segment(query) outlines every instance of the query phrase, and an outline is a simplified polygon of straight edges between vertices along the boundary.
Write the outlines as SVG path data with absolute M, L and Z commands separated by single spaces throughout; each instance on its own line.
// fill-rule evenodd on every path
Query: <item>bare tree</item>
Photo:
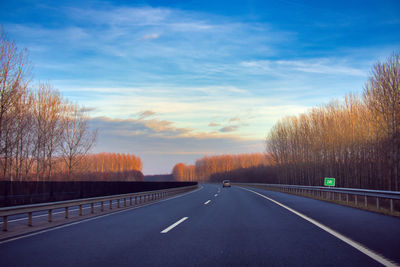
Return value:
M 383 149 L 388 152 L 386 156 L 388 164 L 388 176 L 391 181 L 390 185 L 390 189 L 395 190 L 399 190 L 399 177 L 400 159 L 399 155 L 400 145 L 400 54 L 393 53 L 391 57 L 384 63 L 379 62 L 375 64 L 372 70 L 372 75 L 365 86 L 364 95 L 364 100 L 373 116 L 373 121 L 376 125 L 378 137 L 383 144 Z
M 87 111 L 83 108 L 77 105 L 67 105 L 63 120 L 63 131 L 61 149 L 62 156 L 67 167 L 68 175 L 70 178 L 75 168 L 81 162 L 88 153 L 93 146 L 95 142 L 97 135 L 97 131 L 91 131 L 89 128 Z
M 12 179 L 12 173 L 10 169 L 13 163 L 12 156 L 13 155 L 16 143 L 15 128 L 15 122 L 17 114 L 16 106 L 27 85 L 27 77 L 29 73 L 29 65 L 27 62 L 26 51 L 18 49 L 14 42 L 10 41 L 7 37 L 2 28 L 0 28 L 0 149 L 2 173 L 3 176 L 10 175 L 10 179 Z

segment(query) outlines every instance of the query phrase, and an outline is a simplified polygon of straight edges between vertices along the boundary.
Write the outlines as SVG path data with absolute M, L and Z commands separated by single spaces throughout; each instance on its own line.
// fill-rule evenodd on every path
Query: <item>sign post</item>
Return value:
M 335 185 L 335 178 L 333 178 L 325 177 L 324 180 L 324 186 L 334 187 Z

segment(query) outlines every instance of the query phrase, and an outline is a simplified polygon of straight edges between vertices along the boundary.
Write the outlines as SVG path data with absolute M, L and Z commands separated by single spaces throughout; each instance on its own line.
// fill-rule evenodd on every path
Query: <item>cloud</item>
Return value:
M 232 132 L 238 130 L 239 126 L 228 126 L 224 127 L 218 130 L 221 132 Z
M 175 127 L 173 122 L 158 120 L 113 119 L 105 117 L 97 117 L 90 120 L 90 127 L 98 129 L 98 140 L 94 152 L 101 152 L 106 151 L 123 153 L 133 153 L 141 157 L 144 164 L 144 174 L 170 173 L 174 165 L 178 162 L 185 162 L 188 164 L 194 164 L 196 159 L 203 157 L 205 155 L 210 155 L 232 153 L 239 153 L 262 152 L 264 149 L 264 141 L 261 139 L 243 139 L 230 135 L 214 133 L 198 132 L 192 130 Z
M 340 60 L 332 58 L 313 58 L 315 59 L 299 60 L 267 60 L 245 61 L 240 63 L 240 65 L 253 71 L 261 73 L 267 73 L 280 75 L 288 71 L 297 72 L 320 74 L 342 75 L 357 76 L 366 76 L 366 70 L 362 69 L 351 66 L 349 63 L 342 59 Z
M 157 39 L 161 36 L 159 34 L 155 33 L 151 34 L 148 34 L 143 36 L 144 41 L 145 40 Z
M 215 122 L 210 122 L 208 126 L 211 127 L 216 127 L 220 126 L 220 124 Z
M 189 128 L 185 128 L 175 127 L 173 122 L 164 120 L 152 119 L 146 119 L 142 117 L 138 119 L 114 119 L 107 117 L 94 117 L 90 122 L 93 128 L 103 130 L 107 129 L 108 132 L 112 132 L 119 135 L 124 136 L 134 136 L 143 135 L 154 136 L 158 136 L 162 138 L 177 137 L 181 137 L 188 136 L 194 130 Z
M 229 122 L 236 122 L 240 121 L 240 118 L 236 116 L 236 117 L 231 118 L 230 117 Z
M 156 112 L 150 110 L 146 110 L 139 113 L 139 118 L 142 119 L 150 117 L 156 114 Z

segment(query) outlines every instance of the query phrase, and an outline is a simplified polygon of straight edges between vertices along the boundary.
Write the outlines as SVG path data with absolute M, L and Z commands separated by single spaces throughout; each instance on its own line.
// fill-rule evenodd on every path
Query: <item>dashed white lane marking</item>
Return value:
M 304 219 L 320 228 L 353 247 L 378 262 L 385 266 L 398 267 L 397 263 L 392 262 L 361 244 L 348 238 L 332 229 L 305 215 L 279 202 L 250 189 L 240 187 L 243 189 L 249 191 L 262 197 L 286 209 Z
M 207 201 L 203 204 L 206 205 L 210 203 L 212 201 L 210 200 Z
M 217 197 L 218 195 L 219 194 L 215 194 L 214 197 Z
M 174 228 L 181 223 L 188 219 L 188 217 L 183 217 L 183 218 L 171 225 L 162 231 L 161 230 L 161 234 L 162 232 L 163 234 L 168 232 Z

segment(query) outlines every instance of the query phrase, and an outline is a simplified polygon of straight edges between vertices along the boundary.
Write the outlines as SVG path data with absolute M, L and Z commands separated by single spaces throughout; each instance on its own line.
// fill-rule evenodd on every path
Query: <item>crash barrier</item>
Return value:
M 77 199 L 96 197 L 121 194 L 134 193 L 138 192 L 160 190 L 185 186 L 195 185 L 197 182 L 153 182 L 131 181 L 125 181 L 121 182 L 115 181 L 60 181 L 56 182 L 50 181 L 31 182 L 9 181 L 0 181 L 0 207 L 32 204 Z
M 69 212 L 71 207 L 79 207 L 79 216 L 83 216 L 83 205 L 90 205 L 90 214 L 95 214 L 95 204 L 100 204 L 100 212 L 104 212 L 106 208 L 111 211 L 114 207 L 116 200 L 116 208 L 121 208 L 121 204 L 125 207 L 138 205 L 170 197 L 174 195 L 181 194 L 196 189 L 198 186 L 196 182 L 196 185 L 161 190 L 140 192 L 141 193 L 132 193 L 108 196 L 72 200 L 55 202 L 16 206 L 0 208 L 0 217 L 2 217 L 2 231 L 8 231 L 8 220 L 9 216 L 21 214 L 28 214 L 27 225 L 29 226 L 33 226 L 33 212 L 47 211 L 47 222 L 53 222 L 53 211 L 57 209 L 64 209 L 64 218 L 68 219 L 70 216 Z
M 255 187 L 270 190 L 302 195 L 323 200 L 339 202 L 341 204 L 363 208 L 370 210 L 383 212 L 393 215 L 400 215 L 400 191 L 394 191 L 372 190 L 366 189 L 344 188 L 331 187 L 311 186 L 292 185 L 274 184 L 248 183 L 236 183 L 234 185 Z

